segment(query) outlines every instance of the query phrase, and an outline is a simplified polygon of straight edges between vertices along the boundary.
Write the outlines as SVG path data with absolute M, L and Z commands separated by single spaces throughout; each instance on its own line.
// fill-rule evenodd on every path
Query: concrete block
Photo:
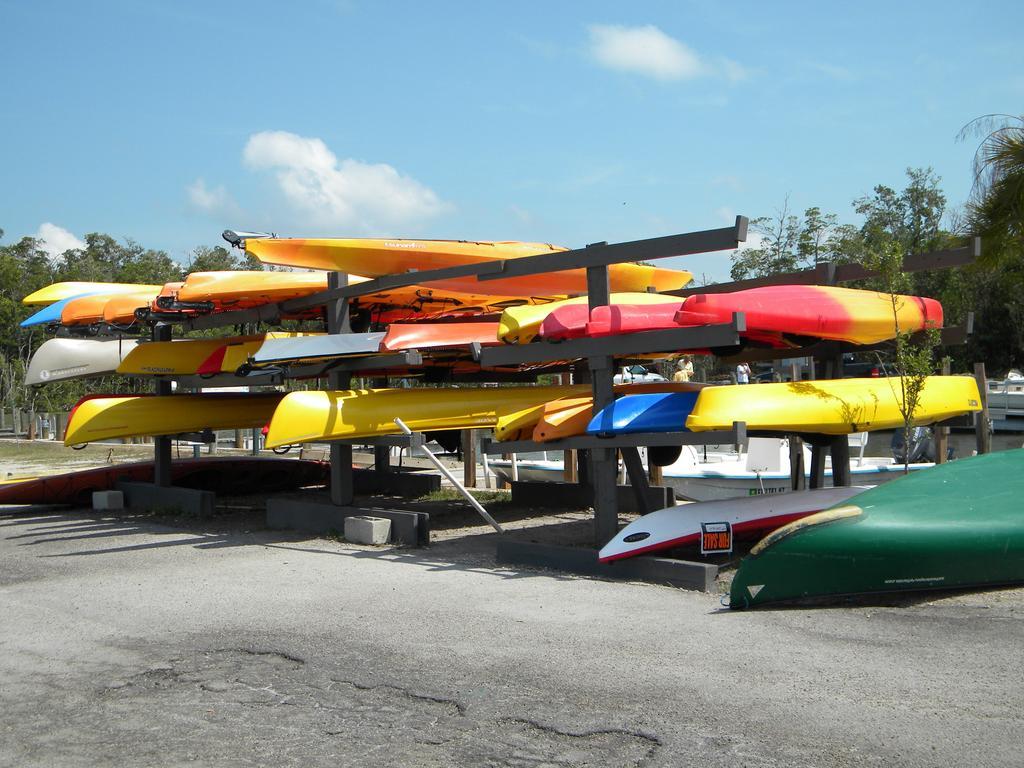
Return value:
M 429 546 L 430 524 L 429 514 L 420 512 L 410 512 L 377 508 L 363 508 L 334 505 L 327 501 L 296 498 L 270 498 L 267 503 L 266 517 L 268 527 L 274 529 L 306 531 L 316 533 L 344 532 L 346 519 L 353 516 L 368 516 L 388 519 L 391 523 L 390 542 L 408 546 Z
M 344 537 L 347 541 L 358 544 L 373 545 L 382 545 L 388 542 L 391 530 L 391 521 L 385 518 L 362 515 L 355 515 L 345 518 L 344 527 Z
M 97 491 L 92 493 L 92 507 L 94 511 L 117 510 L 122 510 L 124 507 L 124 495 L 122 491 L 113 490 L 115 491 Z
M 169 486 L 160 486 L 150 483 L 120 481 L 116 483 L 116 488 L 123 493 L 125 504 L 128 508 L 138 510 L 171 511 L 196 517 L 208 517 L 213 515 L 215 508 L 215 496 L 213 492 Z
M 650 556 L 639 556 L 608 563 L 600 563 L 595 549 L 547 545 L 503 539 L 498 539 L 496 551 L 496 558 L 498 563 L 543 567 L 572 573 L 669 585 L 706 592 L 713 590 L 718 571 L 717 565 Z

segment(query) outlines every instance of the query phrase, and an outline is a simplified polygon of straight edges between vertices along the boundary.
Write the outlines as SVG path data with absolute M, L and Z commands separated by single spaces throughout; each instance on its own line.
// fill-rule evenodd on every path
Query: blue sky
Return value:
M 734 214 L 769 215 L 789 196 L 791 208 L 817 205 L 855 222 L 850 202 L 880 182 L 900 188 L 906 166 L 933 166 L 954 205 L 970 194 L 972 146 L 954 140 L 964 123 L 988 112 L 1024 113 L 1024 4 L 1012 3 L 515 2 L 389 2 L 310 0 L 301 3 L 0 0 L 0 85 L 5 107 L 0 127 L 0 223 L 7 241 L 41 232 L 55 243 L 67 244 L 94 230 L 131 238 L 181 259 L 197 244 L 218 244 L 223 227 L 271 230 L 283 235 L 387 236 L 538 240 L 576 246 L 597 240 L 620 241 L 725 225 Z M 728 275 L 728 257 L 689 257 L 671 263 L 720 280 Z

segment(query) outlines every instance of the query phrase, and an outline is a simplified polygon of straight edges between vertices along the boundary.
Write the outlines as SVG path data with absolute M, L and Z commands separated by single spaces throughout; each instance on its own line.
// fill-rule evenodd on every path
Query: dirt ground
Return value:
M 721 608 L 718 595 L 499 565 L 494 560 L 496 533 L 463 504 L 444 495 L 415 502 L 432 513 L 433 543 L 425 549 L 359 547 L 334 539 L 265 529 L 260 498 L 225 500 L 211 519 L 6 508 L 0 515 L 0 766 L 142 765 L 677 766 L 882 766 L 1019 765 L 1024 726 L 1024 589 L 913 595 L 829 605 L 734 613 Z M 591 519 L 584 513 L 535 516 L 490 494 L 484 504 L 513 535 L 568 542 L 588 539 Z M 0 467 L 21 470 L 39 460 L 10 453 L 0 441 Z

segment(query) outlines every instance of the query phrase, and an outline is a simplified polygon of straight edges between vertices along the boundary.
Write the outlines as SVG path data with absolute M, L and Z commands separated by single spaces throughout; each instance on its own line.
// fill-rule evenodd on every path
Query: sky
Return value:
M 543 241 L 574 247 L 601 240 L 616 242 L 726 226 L 738 215 L 771 215 L 786 202 L 797 212 L 814 205 L 856 224 L 851 201 L 881 183 L 901 189 L 906 167 L 932 166 L 954 207 L 969 198 L 975 142 L 955 138 L 966 122 L 986 113 L 1024 114 L 1024 3 L 958 3 L 685 2 L 392 2 L 364 0 L 307 0 L 297 3 L 171 0 L 0 0 L 0 180 L 0 224 L 7 243 L 31 234 L 57 252 L 77 245 L 87 232 L 103 232 L 166 251 L 180 261 L 197 245 L 217 245 L 224 228 L 270 231 L 282 236 L 370 236 Z M 727 279 L 729 253 L 667 259 L 662 265 L 689 269 L 705 279 Z

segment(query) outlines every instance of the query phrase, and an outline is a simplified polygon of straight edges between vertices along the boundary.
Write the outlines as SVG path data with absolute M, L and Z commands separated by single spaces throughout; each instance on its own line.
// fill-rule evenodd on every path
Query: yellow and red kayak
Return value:
M 912 332 L 929 327 L 942 327 L 942 306 L 934 299 L 828 286 L 782 285 L 718 294 L 696 294 L 683 301 L 674 296 L 665 302 L 617 301 L 589 312 L 585 307 L 564 303 L 554 306 L 540 324 L 539 335 L 547 340 L 602 336 L 639 331 L 731 322 L 734 312 L 745 312 L 746 328 L 743 337 L 772 346 L 787 346 L 786 337 L 804 337 L 870 344 L 894 338 L 897 331 Z
M 272 339 L 282 339 L 326 335 L 321 333 L 277 332 L 270 332 L 265 334 L 248 338 L 232 339 L 215 350 L 197 367 L 196 373 L 201 376 L 212 375 L 220 373 L 234 373 L 245 364 L 262 348 L 265 341 Z
M 276 331 L 267 333 L 244 336 L 186 339 L 141 343 L 128 353 L 117 369 L 118 374 L 137 376 L 182 376 L 215 374 L 223 372 L 234 372 L 269 339 L 288 339 L 305 336 L 324 335 L 308 333 Z
M 542 243 L 395 239 L 294 239 L 258 238 L 245 241 L 246 251 L 263 262 L 290 266 L 342 271 L 375 277 L 417 270 L 427 270 L 565 251 L 562 247 Z M 430 283 L 436 289 L 478 293 L 484 290 L 494 295 L 519 296 L 583 293 L 587 288 L 585 269 L 480 282 L 473 278 L 451 278 Z M 693 278 L 689 272 L 635 264 L 616 264 L 609 268 L 611 288 L 617 291 L 675 290 L 684 286 Z
M 213 353 L 229 344 L 248 342 L 262 343 L 265 333 L 261 335 L 211 338 L 186 339 L 140 343 L 126 356 L 117 369 L 117 373 L 125 375 L 143 376 L 162 375 L 196 375 L 200 367 Z
M 674 319 L 678 324 L 689 325 L 730 322 L 733 312 L 745 312 L 748 329 L 864 344 L 878 343 L 894 338 L 897 331 L 913 332 L 929 328 L 941 328 L 943 324 L 942 305 L 935 299 L 831 286 L 811 286 L 793 285 L 764 287 L 729 293 L 713 294 L 698 294 L 688 297 Z
M 498 335 L 501 340 L 507 343 L 529 343 L 537 336 L 545 320 L 553 314 L 568 314 L 585 324 L 589 316 L 588 297 L 584 295 L 540 306 L 512 307 L 502 313 Z M 680 297 L 644 292 L 620 292 L 611 294 L 610 299 L 613 305 L 625 304 L 636 305 L 662 305 L 678 307 L 681 302 Z
M 414 431 L 493 427 L 502 415 L 565 396 L 585 392 L 587 385 L 568 386 L 424 388 L 396 389 L 292 392 L 285 397 L 274 413 L 267 438 L 267 447 L 324 440 L 345 439 L 401 433 L 393 419 L 400 418 Z
M 684 425 L 694 432 L 731 428 L 733 422 L 746 422 L 748 431 L 799 432 L 837 435 L 902 427 L 904 422 L 900 409 L 905 400 L 900 377 L 884 378 L 858 378 L 749 385 L 716 386 L 703 388 Z M 980 410 L 980 398 L 975 378 L 968 376 L 931 376 L 926 379 L 912 423 L 916 425 L 924 425 Z
M 65 445 L 76 445 L 100 440 L 149 435 L 155 436 L 223 429 L 256 428 L 264 426 L 283 397 L 281 393 L 250 393 L 240 394 L 214 393 L 158 396 L 153 395 L 133 396 L 90 396 L 79 401 L 71 412 L 64 440 Z

